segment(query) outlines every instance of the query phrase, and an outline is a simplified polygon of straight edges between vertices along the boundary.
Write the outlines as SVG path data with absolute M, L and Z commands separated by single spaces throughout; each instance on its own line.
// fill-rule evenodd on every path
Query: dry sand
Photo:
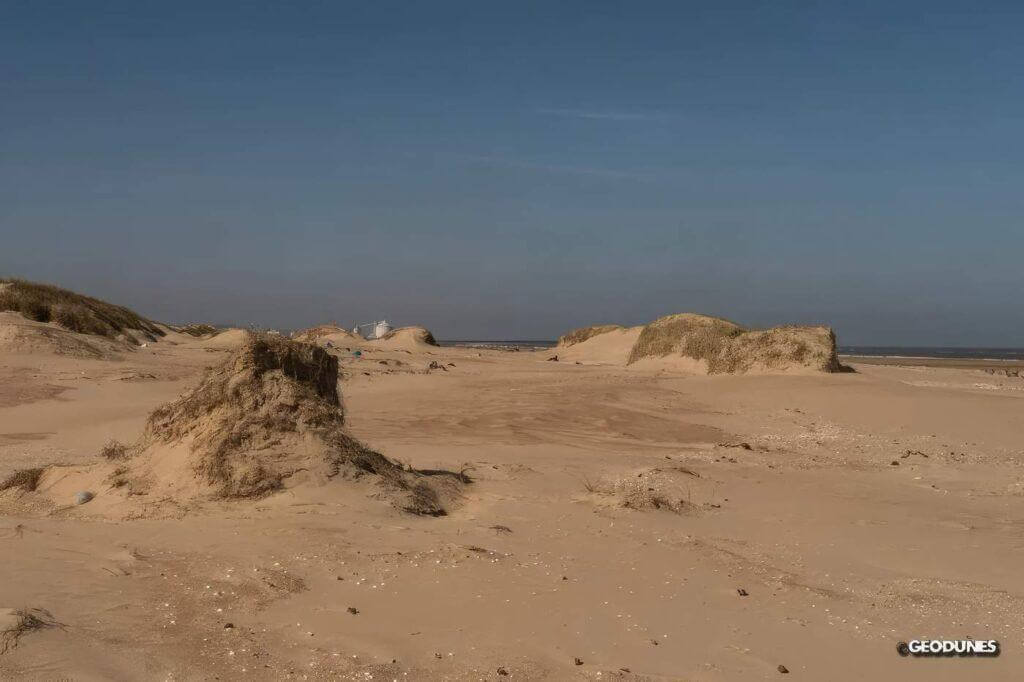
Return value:
M 0 578 L 0 678 L 100 680 L 356 679 L 743 680 L 1020 679 L 1024 672 L 1024 578 L 1020 571 L 1024 549 L 1024 379 L 942 367 L 855 365 L 858 373 L 805 376 L 690 376 L 608 364 L 576 364 L 569 349 L 518 353 L 430 346 L 413 339 L 361 345 L 362 357 L 337 348 L 347 433 L 410 469 L 464 471 L 473 479 L 447 517 L 422 517 L 400 511 L 371 484 L 322 484 L 245 500 L 161 501 L 160 513 L 126 521 L 100 482 L 85 506 L 37 504 L 47 491 L 0 493 Z M 16 469 L 58 462 L 79 466 L 93 463 L 107 440 L 135 441 L 153 408 L 193 391 L 205 370 L 229 358 L 239 339 L 227 331 L 219 341 L 177 337 L 109 359 L 6 352 L 0 355 L 0 481 Z M 896 642 L 922 636 L 999 638 L 1004 652 L 996 659 L 901 659 Z

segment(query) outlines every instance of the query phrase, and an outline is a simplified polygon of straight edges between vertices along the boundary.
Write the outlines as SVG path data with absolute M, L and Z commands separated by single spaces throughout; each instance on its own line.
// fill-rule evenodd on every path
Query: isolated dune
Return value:
M 381 338 L 368 341 L 373 346 L 390 349 L 413 350 L 421 350 L 439 346 L 431 332 L 422 326 L 408 326 L 393 330 Z
M 152 412 L 140 441 L 128 447 L 111 442 L 102 454 L 108 461 L 89 467 L 52 467 L 38 471 L 11 486 L 23 493 L 37 490 L 56 504 L 69 504 L 79 490 L 96 493 L 86 511 L 93 513 L 116 508 L 179 505 L 201 500 L 260 498 L 286 488 L 324 484 L 332 480 L 371 477 L 379 486 L 379 495 L 401 510 L 421 515 L 443 515 L 466 477 L 437 471 L 429 475 L 402 467 L 358 442 L 344 431 L 344 412 L 338 396 L 338 359 L 319 347 L 268 335 L 249 335 L 244 344 L 219 366 L 210 371 L 192 392 Z
M 557 354 L 561 361 L 571 361 L 586 364 L 625 365 L 632 349 L 643 328 L 639 327 L 626 328 L 616 325 L 606 325 L 602 327 L 584 328 L 588 330 L 602 329 L 602 331 L 592 334 L 581 334 L 575 337 L 584 340 L 574 341 L 572 336 L 581 329 L 560 338 L 560 344 L 557 350 Z M 563 345 L 561 340 L 569 338 L 569 342 Z
M 836 351 L 835 335 L 830 328 L 822 326 L 786 326 L 751 332 L 728 320 L 690 313 L 664 316 L 645 326 L 629 354 L 628 364 L 656 361 L 663 366 L 673 366 L 684 370 L 712 374 L 722 373 L 834 372 L 840 369 Z
M 362 338 L 335 324 L 324 324 L 301 330 L 291 335 L 294 340 L 311 343 L 322 343 L 330 340 L 335 346 L 339 343 L 351 343 L 358 342 Z

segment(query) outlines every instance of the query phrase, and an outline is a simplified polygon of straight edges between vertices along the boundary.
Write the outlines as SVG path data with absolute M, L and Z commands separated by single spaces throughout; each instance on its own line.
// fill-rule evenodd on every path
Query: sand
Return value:
M 13 623 L 19 610 L 51 614 L 48 624 L 22 632 L 0 660 L 0 679 L 381 679 L 714 680 L 1017 679 L 1024 675 L 1020 633 L 1024 630 L 1024 578 L 1021 574 L 1021 500 L 1024 495 L 1024 380 L 974 369 L 856 364 L 851 374 L 694 376 L 608 362 L 546 361 L 571 349 L 516 353 L 418 345 L 366 344 L 362 357 L 331 348 L 338 359 L 346 432 L 376 451 L 418 470 L 465 471 L 472 480 L 447 517 L 414 516 L 397 508 L 369 481 L 303 487 L 249 499 L 210 499 L 200 507 L 163 499 L 161 514 L 126 518 L 102 506 L 113 495 L 96 479 L 94 500 L 79 508 L 43 479 L 59 505 L 31 504 L 41 493 L 0 493 L 0 614 Z M 207 370 L 231 356 L 203 339 L 177 338 L 110 359 L 6 352 L 0 355 L 0 480 L 16 469 L 49 464 L 90 465 L 110 438 L 130 442 L 144 433 L 151 411 L 194 390 Z M 999 638 L 1005 651 L 999 658 L 919 660 L 897 656 L 896 642 L 918 636 Z

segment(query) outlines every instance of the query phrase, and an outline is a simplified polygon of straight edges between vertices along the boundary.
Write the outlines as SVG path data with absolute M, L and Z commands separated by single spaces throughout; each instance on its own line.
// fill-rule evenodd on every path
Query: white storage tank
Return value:
M 383 338 L 386 335 L 392 330 L 392 326 L 385 320 L 377 322 L 374 328 L 374 338 L 379 339 Z

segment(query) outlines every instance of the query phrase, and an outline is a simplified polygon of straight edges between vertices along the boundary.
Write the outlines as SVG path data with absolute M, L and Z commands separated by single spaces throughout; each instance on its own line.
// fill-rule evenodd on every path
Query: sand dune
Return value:
M 411 351 L 418 350 L 424 350 L 438 346 L 437 342 L 431 332 L 422 326 L 407 326 L 392 330 L 382 338 L 366 341 L 370 346 L 378 348 L 407 350 Z
M 559 339 L 558 350 L 560 359 L 605 364 L 623 364 L 639 368 L 677 371 L 695 374 L 796 373 L 839 371 L 835 337 L 830 328 L 787 326 L 761 330 L 747 330 L 727 320 L 690 313 L 681 313 L 660 318 L 645 326 L 627 329 L 617 325 L 604 325 L 573 330 Z

